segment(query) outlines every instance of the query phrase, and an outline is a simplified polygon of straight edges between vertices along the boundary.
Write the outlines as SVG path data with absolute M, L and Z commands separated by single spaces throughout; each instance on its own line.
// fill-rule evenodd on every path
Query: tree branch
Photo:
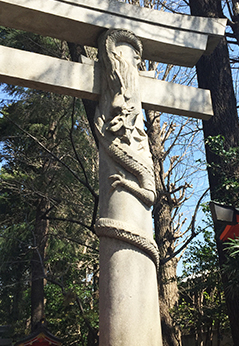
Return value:
M 73 137 L 74 123 L 75 105 L 76 98 L 74 96 L 73 98 L 73 104 L 71 116 L 71 121 L 70 138 L 71 144 L 76 158 L 83 172 L 85 178 L 86 184 L 89 188 L 90 186 L 86 172 L 82 162 L 77 152 L 74 141 Z
M 90 246 L 85 244 L 85 243 L 79 241 L 74 238 L 69 237 L 60 235 L 58 234 L 49 233 L 46 235 L 56 237 L 60 239 L 63 239 L 68 240 L 72 242 L 76 243 L 92 250 L 98 254 L 98 250 L 93 247 Z
M 95 234 L 96 234 L 94 228 L 92 228 L 92 227 L 85 224 L 78 220 L 71 219 L 58 217 L 42 216 L 43 219 L 50 220 L 54 220 L 58 221 L 69 222 L 74 223 L 80 225 L 89 230 Z
M 172 255 L 166 258 L 161 260 L 160 261 L 160 265 L 164 265 L 165 264 L 172 259 L 178 254 L 183 251 L 192 240 L 197 234 L 195 231 L 195 223 L 196 217 L 200 204 L 202 200 L 209 190 L 211 188 L 209 188 L 205 190 L 205 191 L 202 195 L 198 201 L 197 205 L 196 205 L 194 213 L 192 217 L 191 226 L 191 235 L 178 250 L 171 254 Z
M 86 183 L 88 182 L 83 181 L 72 169 L 57 156 L 43 145 L 36 137 L 32 135 L 27 131 L 25 130 L 19 125 L 15 122 L 9 117 L 5 114 L 3 115 L 12 122 L 15 126 L 29 137 L 35 141 L 39 146 L 51 156 L 68 170 L 77 180 L 87 188 L 94 197 L 94 198 L 98 197 L 98 196 L 94 190 Z

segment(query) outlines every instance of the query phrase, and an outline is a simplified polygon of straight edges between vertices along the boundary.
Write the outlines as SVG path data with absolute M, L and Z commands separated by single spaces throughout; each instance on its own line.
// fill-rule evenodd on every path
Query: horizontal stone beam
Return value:
M 76 63 L 34 53 L 23 51 L 8 47 L 0 46 L 0 82 L 53 92 L 93 100 L 98 100 L 100 95 L 100 68 L 99 63 L 87 64 Z M 140 79 L 142 102 L 143 108 L 148 109 L 196 118 L 209 119 L 213 114 L 211 102 L 210 92 L 206 90 L 190 87 L 162 81 L 140 75 Z
M 189 15 L 180 14 L 167 12 L 161 10 L 157 10 L 139 6 L 133 6 L 127 3 L 120 2 L 116 0 L 95 0 L 91 1 L 87 0 L 63 0 L 66 3 L 72 4 L 73 5 L 91 8 L 100 11 L 104 11 L 108 13 L 150 23 L 151 24 L 178 29 L 195 32 L 202 33 L 210 35 L 223 36 L 225 32 L 225 27 L 228 19 L 220 18 L 214 18 L 200 17 Z M 61 2 L 62 0 L 55 0 Z
M 156 79 L 140 77 L 143 80 L 139 83 L 142 87 L 141 94 L 142 92 L 142 105 L 144 109 L 163 112 L 206 120 L 210 119 L 213 115 L 211 96 L 210 91 L 208 90 L 181 85 Z
M 185 66 L 194 66 L 200 57 L 209 47 L 214 45 L 219 38 L 224 32 L 224 26 L 225 20 L 210 19 L 181 15 L 170 14 L 159 11 L 140 8 L 126 4 L 117 2 L 100 0 L 63 0 L 0 0 L 0 25 L 23 30 L 68 41 L 90 46 L 97 46 L 97 39 L 101 32 L 109 28 L 124 29 L 131 30 L 142 40 L 144 48 L 143 54 L 143 58 L 162 62 Z

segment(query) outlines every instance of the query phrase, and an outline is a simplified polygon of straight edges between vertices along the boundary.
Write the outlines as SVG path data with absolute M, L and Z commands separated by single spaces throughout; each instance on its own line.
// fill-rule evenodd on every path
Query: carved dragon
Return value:
M 141 102 L 139 94 L 138 77 L 137 66 L 141 60 L 142 48 L 140 40 L 131 32 L 124 30 L 113 30 L 108 31 L 101 39 L 99 56 L 104 71 L 103 80 L 103 90 L 106 91 L 102 96 L 99 107 L 96 112 L 95 120 L 96 132 L 99 140 L 108 155 L 118 164 L 137 178 L 138 183 L 125 178 L 124 174 L 121 170 L 117 173 L 108 177 L 113 181 L 112 185 L 113 189 L 120 185 L 129 191 L 149 207 L 153 204 L 155 197 L 155 183 L 153 167 L 150 154 L 144 155 L 144 152 L 149 154 L 149 149 L 143 151 L 144 147 L 148 146 L 147 141 L 147 136 L 142 128 L 138 124 L 137 118 L 142 117 L 141 110 Z M 121 54 L 118 54 L 117 47 L 123 43 L 129 46 L 134 53 L 133 60 L 130 64 Z M 131 148 L 132 141 L 138 142 L 140 151 Z
M 111 182 L 111 186 L 113 190 L 120 186 L 129 192 L 144 204 L 143 209 L 151 213 L 149 209 L 155 201 L 155 182 L 152 159 L 150 153 L 147 136 L 144 131 L 139 86 L 138 64 L 141 62 L 142 45 L 139 39 L 131 32 L 124 30 L 118 30 L 110 29 L 100 38 L 99 49 L 99 57 L 102 68 L 102 91 L 100 101 L 95 114 L 95 130 L 101 146 L 113 165 L 111 165 L 116 172 L 108 177 Z M 100 236 L 105 236 L 121 240 L 136 246 L 150 256 L 158 268 L 159 257 L 158 248 L 152 237 L 151 233 L 147 233 L 140 229 L 141 225 L 133 227 L 129 224 L 112 218 L 108 218 L 107 212 L 102 215 L 95 226 L 96 233 Z

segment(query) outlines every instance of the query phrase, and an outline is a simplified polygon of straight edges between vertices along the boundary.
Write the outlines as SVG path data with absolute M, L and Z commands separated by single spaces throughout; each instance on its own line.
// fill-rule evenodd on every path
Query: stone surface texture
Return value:
M 49 91 L 72 96 L 94 100 L 99 100 L 101 84 L 100 77 L 100 64 L 95 62 L 83 64 L 63 60 L 34 53 L 23 51 L 8 47 L 0 46 L 0 82 L 18 85 L 31 88 Z M 213 115 L 210 91 L 171 83 L 144 76 L 149 74 L 149 72 L 140 72 L 140 91 L 143 108 L 180 115 L 207 120 Z
M 89 0 L 63 0 L 68 3 L 93 9 L 119 15 L 136 20 L 148 22 L 157 25 L 196 32 L 219 36 L 223 36 L 225 31 L 225 27 L 227 19 L 221 18 L 214 18 L 198 17 L 190 15 L 186 15 L 174 13 L 175 14 L 161 10 L 157 10 L 144 7 L 137 6 L 137 7 L 124 2 L 120 2 L 116 0 L 95 0 L 90 2 Z
M 194 66 L 205 51 L 211 51 L 224 33 L 226 19 L 216 20 L 215 18 L 201 19 L 197 17 L 164 13 L 159 11 L 136 7 L 114 1 L 95 0 L 87 1 L 81 0 L 77 1 L 39 0 L 0 0 L 0 25 L 28 31 L 69 41 L 91 46 L 96 46 L 98 37 L 101 32 L 110 28 L 121 28 L 133 31 L 142 41 L 144 46 L 143 55 L 144 58 L 162 62 L 185 66 Z
M 99 187 L 100 207 L 98 222 L 95 227 L 100 239 L 100 345 L 161 345 L 161 334 L 157 285 L 156 268 L 158 264 L 158 250 L 153 238 L 151 211 L 151 207 L 155 199 L 155 181 L 152 160 L 148 144 L 148 139 L 144 130 L 139 83 L 138 65 L 141 61 L 142 45 L 140 41 L 132 32 L 112 29 L 103 34 L 99 41 L 99 54 L 102 74 L 101 95 L 99 105 L 96 110 L 95 121 L 96 132 L 99 140 L 100 162 Z

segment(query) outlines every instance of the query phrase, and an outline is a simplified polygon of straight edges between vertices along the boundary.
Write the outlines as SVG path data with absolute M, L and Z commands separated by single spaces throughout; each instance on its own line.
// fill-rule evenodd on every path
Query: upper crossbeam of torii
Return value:
M 196 17 L 187 15 L 175 14 L 134 6 L 110 0 L 27 0 L 0 0 L 0 24 L 4 26 L 8 26 L 16 29 L 20 29 L 68 41 L 90 46 L 97 46 L 97 39 L 102 31 L 109 28 L 131 30 L 140 38 L 143 44 L 143 58 L 166 63 L 170 63 L 183 66 L 194 66 L 203 53 L 210 53 L 217 43 L 220 37 L 224 34 L 226 22 L 226 19 L 206 18 Z
M 142 107 L 155 110 L 198 118 L 207 119 L 213 115 L 210 95 L 209 91 L 161 81 L 149 77 L 138 69 L 142 57 L 160 62 L 189 66 L 193 66 L 203 54 L 211 53 L 218 41 L 224 34 L 226 20 L 178 15 L 133 6 L 113 0 L 4 0 L 0 0 L 0 25 L 6 26 L 89 46 L 99 46 L 99 62 L 91 62 L 75 63 L 7 47 L 0 47 L 0 82 L 15 84 L 99 101 L 94 118 L 95 131 L 99 144 L 99 217 L 95 224 L 95 230 L 100 239 L 99 316 L 100 345 L 147 346 L 162 346 L 157 279 L 157 271 L 159 264 L 159 251 L 153 237 L 151 208 L 157 197 L 153 164 L 143 120 Z
M 193 66 L 203 53 L 210 53 L 224 33 L 226 19 L 205 18 L 174 14 L 133 6 L 115 1 L 93 0 L 0 0 L 0 25 L 23 30 L 91 46 L 97 46 L 97 38 L 101 32 L 109 28 L 120 28 L 133 31 L 143 41 L 143 57 L 162 62 L 171 63 L 188 66 Z M 0 47 L 0 82 L 14 84 L 86 98 L 98 100 L 99 96 L 99 65 L 78 64 L 8 48 Z M 205 90 L 159 81 L 151 78 L 140 77 L 144 79 L 141 84 L 142 104 L 145 109 L 150 109 L 197 118 L 208 119 L 213 115 L 212 110 L 210 92 Z M 36 64 L 30 64 L 33 60 Z

